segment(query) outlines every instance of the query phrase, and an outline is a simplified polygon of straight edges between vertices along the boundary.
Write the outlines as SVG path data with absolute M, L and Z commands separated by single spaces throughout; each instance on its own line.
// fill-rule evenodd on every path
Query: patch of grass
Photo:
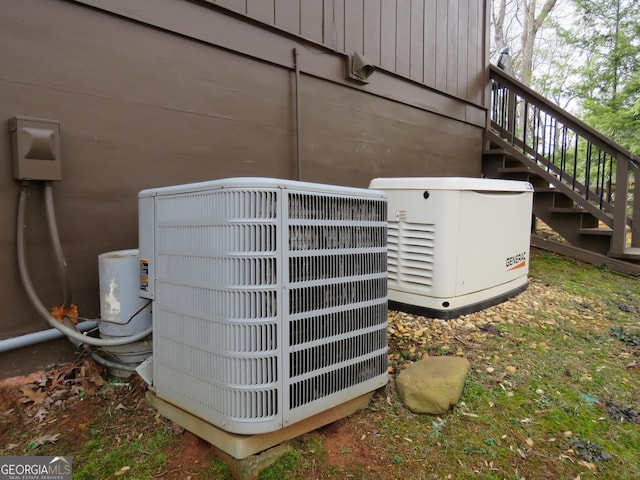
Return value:
M 201 474 L 201 478 L 205 479 L 228 480 L 232 480 L 233 476 L 229 468 L 223 461 L 219 459 L 211 458 L 208 466 Z
M 107 438 L 97 438 L 87 441 L 82 447 L 82 451 L 74 457 L 74 478 L 81 479 L 112 478 L 116 473 L 126 474 L 125 478 L 149 478 L 161 471 L 166 461 L 166 457 L 163 451 L 173 440 L 167 432 L 160 430 L 153 433 L 148 438 L 138 438 L 129 442 L 124 442 L 120 445 L 112 445 Z
M 296 469 L 303 457 L 302 451 L 295 449 L 285 453 L 274 463 L 265 469 L 261 471 L 258 477 L 261 480 L 280 480 L 284 478 L 290 478 L 287 476 Z

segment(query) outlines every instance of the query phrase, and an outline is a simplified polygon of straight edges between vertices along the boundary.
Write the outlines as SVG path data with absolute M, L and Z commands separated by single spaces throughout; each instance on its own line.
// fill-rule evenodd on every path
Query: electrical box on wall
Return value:
M 9 119 L 9 127 L 11 136 L 14 178 L 18 180 L 32 180 L 55 181 L 61 180 L 60 126 L 60 121 L 17 116 Z

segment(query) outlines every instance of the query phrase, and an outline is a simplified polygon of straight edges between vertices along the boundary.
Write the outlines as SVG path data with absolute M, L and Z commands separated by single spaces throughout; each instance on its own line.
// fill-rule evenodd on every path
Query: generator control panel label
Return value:
M 395 213 L 395 221 L 399 222 L 400 221 L 405 221 L 407 216 L 407 211 L 405 210 L 396 210 Z
M 145 292 L 149 292 L 149 260 L 144 259 L 140 259 L 139 262 L 140 280 L 139 278 L 140 284 L 140 290 Z

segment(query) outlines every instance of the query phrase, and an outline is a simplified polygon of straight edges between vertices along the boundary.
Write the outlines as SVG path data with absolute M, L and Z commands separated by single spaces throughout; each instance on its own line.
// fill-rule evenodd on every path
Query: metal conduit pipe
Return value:
M 113 369 L 118 369 L 124 371 L 131 372 L 131 373 L 135 372 L 135 367 L 125 364 L 108 360 L 102 357 L 95 352 L 90 355 L 95 361 L 108 368 Z
M 24 184 L 21 189 L 18 208 L 17 229 L 17 253 L 19 270 L 22 282 L 28 296 L 32 304 L 36 310 L 47 322 L 52 327 L 58 330 L 71 339 L 83 344 L 100 347 L 119 346 L 136 342 L 148 336 L 152 333 L 153 328 L 151 327 L 137 334 L 128 337 L 116 338 L 107 340 L 84 335 L 75 329 L 62 324 L 55 319 L 44 306 L 39 299 L 31 281 L 26 262 L 25 247 L 25 238 L 24 229 L 26 214 L 26 205 L 29 186 Z
M 296 180 L 301 180 L 300 136 L 300 122 L 301 124 L 300 115 L 300 77 L 299 54 L 298 50 L 294 47 L 293 52 L 294 59 L 295 101 L 295 132 L 296 138 L 295 142 L 296 146 L 295 154 L 296 168 Z
M 67 265 L 62 248 L 58 231 L 53 201 L 52 186 L 50 181 L 44 182 L 44 195 L 46 216 L 49 229 L 50 239 L 53 246 L 60 279 L 63 289 L 63 307 L 66 311 L 71 305 L 72 301 L 72 297 L 70 281 L 68 273 Z

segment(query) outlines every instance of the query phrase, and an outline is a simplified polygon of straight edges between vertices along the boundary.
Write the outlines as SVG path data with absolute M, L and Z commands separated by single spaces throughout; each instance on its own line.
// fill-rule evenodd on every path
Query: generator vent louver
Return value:
M 424 288 L 432 285 L 433 279 L 434 250 L 436 233 L 435 224 L 420 224 L 403 221 L 397 222 L 389 221 L 388 232 L 389 258 L 389 280 L 395 284 L 416 284 Z
M 154 382 L 158 397 L 232 433 L 250 434 L 274 431 L 386 384 L 387 378 L 386 297 L 387 293 L 386 200 L 381 192 L 270 179 L 230 179 L 140 192 L 141 258 L 150 279 L 140 293 L 154 300 Z

